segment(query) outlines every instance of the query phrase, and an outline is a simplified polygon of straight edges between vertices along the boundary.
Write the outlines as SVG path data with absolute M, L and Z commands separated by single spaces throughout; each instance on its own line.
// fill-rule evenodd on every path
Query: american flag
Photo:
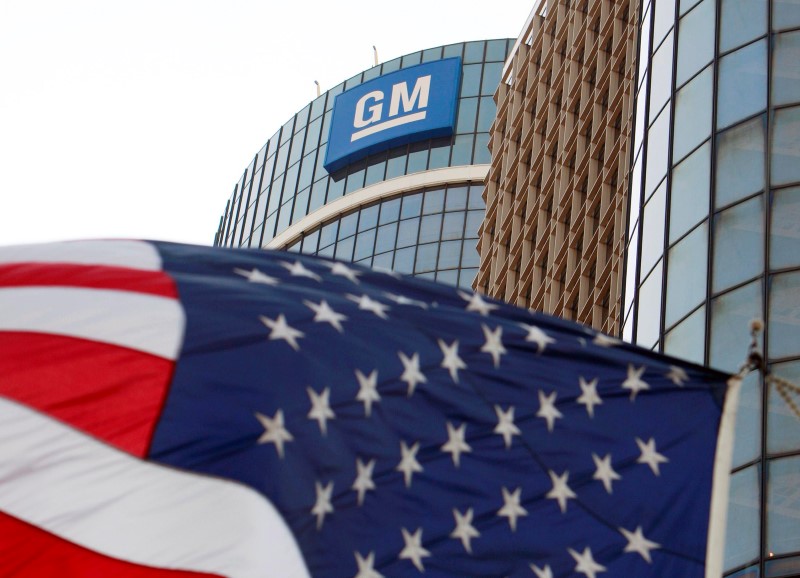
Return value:
M 724 488 L 726 452 L 718 449 L 729 376 L 647 351 L 572 323 L 506 305 L 471 292 L 300 254 L 222 249 L 140 241 L 91 241 L 0 248 L 0 576 L 175 576 L 380 578 L 385 577 L 705 577 L 713 486 Z

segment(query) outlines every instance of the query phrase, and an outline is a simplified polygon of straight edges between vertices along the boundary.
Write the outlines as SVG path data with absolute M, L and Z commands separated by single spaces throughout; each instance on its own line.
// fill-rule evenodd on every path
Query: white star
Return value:
M 427 380 L 420 370 L 419 359 L 418 353 L 414 353 L 409 359 L 403 352 L 398 352 L 399 356 L 404 368 L 403 374 L 401 375 L 400 380 L 406 382 L 408 386 L 408 397 L 412 396 L 418 383 L 426 383 Z
M 556 475 L 552 470 L 548 471 L 548 472 L 554 487 L 546 494 L 547 498 L 557 500 L 560 509 L 562 513 L 566 512 L 568 499 L 575 499 L 577 496 L 568 485 L 569 472 L 565 471 L 561 476 Z
M 439 339 L 438 343 L 444 357 L 441 366 L 449 370 L 450 375 L 454 382 L 458 383 L 458 369 L 465 369 L 467 366 L 458 354 L 459 341 L 455 340 L 451 345 L 447 345 L 443 340 Z
M 512 532 L 516 532 L 517 519 L 528 515 L 527 510 L 520 505 L 520 500 L 521 488 L 517 488 L 511 494 L 504 486 L 502 489 L 504 505 L 497 513 L 500 517 L 507 517 Z
M 259 316 L 262 323 L 270 329 L 269 339 L 272 340 L 282 339 L 288 343 L 296 352 L 300 349 L 296 339 L 304 337 L 304 333 L 289 326 L 284 315 L 279 313 L 279 316 L 274 320 L 264 316 Z
M 506 448 L 510 448 L 512 441 L 514 435 L 520 435 L 521 433 L 519 429 L 514 423 L 514 413 L 515 409 L 512 405 L 504 412 L 499 405 L 495 405 L 494 408 L 499 422 L 492 432 L 502 435 L 505 443 Z
M 285 428 L 282 410 L 278 409 L 272 419 L 264 415 L 259 412 L 255 412 L 255 416 L 265 429 L 265 430 L 257 441 L 258 444 L 271 443 L 275 444 L 278 454 L 281 459 L 284 457 L 284 442 L 289 442 L 293 441 L 293 437 L 289 431 Z
M 354 552 L 354 553 L 358 567 L 358 574 L 353 578 L 384 578 L 383 575 L 378 572 L 374 569 L 374 551 L 371 551 L 366 558 L 362 557 L 359 552 Z
M 319 481 L 315 482 L 316 490 L 316 502 L 311 511 L 317 518 L 317 522 L 316 524 L 317 530 L 321 529 L 324 520 L 325 514 L 333 513 L 334 509 L 331 502 L 331 499 L 333 487 L 333 481 L 329 482 L 324 488 Z
M 457 510 L 453 508 L 453 513 L 456 525 L 449 537 L 456 539 L 460 539 L 465 550 L 470 554 L 472 554 L 471 544 L 470 539 L 480 537 L 480 532 L 472 525 L 473 515 L 473 509 L 469 508 L 463 515 Z
M 460 465 L 460 456 L 462 452 L 468 453 L 472 451 L 471 446 L 465 442 L 465 431 L 466 423 L 462 423 L 457 429 L 448 420 L 447 424 L 448 436 L 448 440 L 441 448 L 443 452 L 451 453 L 454 465 L 458 468 Z
M 351 488 L 358 493 L 358 505 L 361 506 L 363 502 L 366 492 L 370 490 L 375 490 L 376 487 L 372 479 L 373 472 L 376 460 L 374 458 L 365 464 L 358 457 L 356 462 L 357 470 L 357 476 Z
M 612 482 L 615 480 L 619 480 L 623 478 L 613 469 L 611 462 L 611 454 L 607 454 L 602 460 L 597 454 L 593 453 L 592 456 L 596 467 L 596 471 L 593 475 L 593 479 L 602 481 L 607 493 L 612 494 Z
M 396 471 L 402 472 L 404 476 L 405 485 L 407 488 L 411 485 L 413 473 L 419 473 L 423 471 L 422 467 L 415 457 L 419 449 L 419 442 L 414 443 L 414 445 L 409 448 L 404 441 L 401 441 L 401 460 L 396 467 Z
M 321 281 L 321 277 L 315 273 L 306 268 L 300 261 L 295 261 L 294 263 L 282 262 L 281 263 L 282 266 L 287 269 L 292 276 L 304 277 L 312 279 L 317 281 Z
M 249 282 L 265 284 L 272 286 L 277 285 L 280 281 L 276 278 L 268 275 L 255 268 L 250 271 L 248 271 L 235 267 L 234 272 L 247 278 Z
M 626 546 L 624 552 L 628 553 L 632 552 L 639 553 L 647 563 L 652 563 L 650 550 L 661 548 L 659 544 L 649 540 L 643 535 L 641 526 L 638 526 L 634 532 L 629 531 L 624 528 L 620 527 L 619 530 L 628 541 Z
M 349 267 L 343 263 L 339 262 L 328 263 L 331 268 L 331 273 L 334 275 L 342 276 L 346 278 L 357 285 L 359 282 L 357 277 L 363 274 L 362 272 L 356 270 Z
M 594 338 L 593 341 L 594 344 L 601 347 L 610 347 L 618 345 L 622 342 L 618 339 L 607 335 L 602 333 L 597 333 Z
M 685 370 L 677 366 L 670 366 L 670 370 L 665 376 L 672 381 L 676 385 L 682 387 L 689 378 Z
M 669 462 L 669 459 L 657 452 L 654 438 L 650 438 L 648 442 L 645 443 L 637 437 L 636 442 L 641 452 L 641 456 L 637 459 L 637 463 L 647 464 L 656 476 L 660 476 L 659 464 Z
M 553 578 L 552 570 L 549 565 L 545 565 L 544 568 L 540 568 L 534 564 L 530 564 L 531 570 L 536 574 L 537 578 Z
M 646 366 L 637 369 L 630 363 L 627 370 L 627 378 L 623 381 L 622 386 L 623 389 L 627 389 L 631 391 L 631 395 L 630 397 L 631 401 L 635 400 L 638 392 L 650 389 L 650 387 L 646 382 L 641 379 L 642 374 L 646 371 Z
M 412 305 L 417 306 L 423 309 L 428 309 L 428 304 L 422 301 L 412 299 L 402 295 L 386 292 L 383 294 L 390 300 L 400 305 Z
M 389 319 L 386 313 L 390 308 L 389 306 L 372 299 L 368 295 L 364 294 L 360 296 L 350 294 L 346 296 L 352 301 L 358 304 L 359 309 L 371 312 L 382 319 Z
M 491 311 L 498 308 L 498 305 L 486 302 L 480 294 L 476 293 L 470 293 L 462 291 L 458 291 L 459 295 L 465 300 L 469 302 L 466 308 L 467 311 L 474 311 L 483 316 L 488 316 Z
M 575 559 L 576 563 L 575 571 L 583 574 L 587 576 L 587 578 L 596 578 L 597 573 L 606 571 L 605 567 L 597 563 L 593 558 L 590 547 L 586 547 L 581 555 L 571 548 L 567 548 L 571 556 Z
M 317 420 L 322 434 L 325 437 L 327 433 L 327 419 L 335 419 L 335 414 L 331 408 L 329 402 L 330 388 L 326 388 L 318 395 L 311 387 L 307 387 L 307 391 L 312 407 L 307 415 L 308 419 Z
M 555 339 L 551 338 L 543 331 L 534 325 L 520 324 L 520 326 L 528 331 L 528 334 L 525 338 L 526 341 L 536 343 L 538 347 L 537 353 L 541 354 L 545 349 L 548 344 L 555 343 Z
M 507 353 L 507 352 L 502 343 L 502 326 L 498 326 L 494 331 L 490 330 L 486 325 L 482 324 L 482 328 L 485 338 L 485 343 L 481 348 L 481 352 L 489 353 L 492 357 L 495 369 L 499 366 L 500 356 Z
M 308 307 L 314 311 L 315 315 L 313 319 L 316 322 L 324 322 L 328 323 L 336 329 L 339 333 L 343 333 L 343 328 L 340 322 L 347 320 L 347 316 L 334 311 L 324 299 L 318 304 L 304 299 L 303 303 Z
M 555 403 L 557 392 L 553 391 L 550 395 L 545 395 L 543 390 L 539 390 L 538 396 L 539 400 L 540 408 L 537 412 L 536 416 L 546 420 L 548 431 L 552 433 L 556 418 L 557 419 L 563 418 L 563 414 L 556 408 Z
M 370 418 L 371 413 L 372 403 L 381 401 L 381 397 L 377 389 L 377 370 L 373 370 L 367 377 L 360 370 L 356 370 L 355 374 L 359 384 L 359 390 L 355 399 L 364 403 L 365 415 Z
M 594 405 L 600 405 L 603 403 L 601 398 L 597 392 L 598 379 L 596 378 L 588 382 L 580 375 L 579 380 L 580 387 L 582 391 L 582 395 L 576 399 L 577 403 L 585 405 L 588 415 L 593 419 L 594 409 Z
M 418 528 L 414 534 L 410 534 L 405 528 L 401 528 L 405 545 L 399 556 L 400 559 L 409 559 L 420 572 L 424 572 L 424 567 L 422 562 L 422 558 L 431 556 L 430 552 L 422 546 L 422 528 Z

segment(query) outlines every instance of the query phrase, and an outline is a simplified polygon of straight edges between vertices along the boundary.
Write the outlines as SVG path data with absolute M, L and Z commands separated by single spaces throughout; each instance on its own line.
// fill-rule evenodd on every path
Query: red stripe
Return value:
M 120 267 L 38 263 L 24 263 L 22 264 L 0 265 L 0 287 L 43 286 L 62 286 L 104 289 L 115 289 L 176 298 L 177 290 L 173 281 L 168 275 L 160 271 L 145 271 Z
M 175 363 L 149 354 L 107 344 L 61 336 L 16 332 L 0 333 L 0 394 L 37 409 L 138 457 L 144 458 L 163 403 Z
M 79 546 L 4 513 L 0 512 L 0 576 L 8 578 L 182 578 L 219 576 L 220 575 L 178 570 L 170 570 L 145 566 L 115 559 Z

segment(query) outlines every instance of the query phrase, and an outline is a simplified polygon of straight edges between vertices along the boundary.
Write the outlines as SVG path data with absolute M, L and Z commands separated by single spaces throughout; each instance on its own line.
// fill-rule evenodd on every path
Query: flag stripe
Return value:
M 0 288 L 0 331 L 18 331 L 57 334 L 115 344 L 173 360 L 177 358 L 181 344 L 185 325 L 184 313 L 180 303 L 174 299 L 150 295 L 111 290 L 56 287 L 34 287 L 30 288 Z
M 205 573 L 155 568 L 123 561 L 105 556 L 69 542 L 6 514 L 0 512 L 0 535 L 4 536 L 0 544 L 0 576 L 7 578 L 53 577 L 78 576 L 82 578 L 106 578 L 110 576 L 117 578 L 194 578 L 220 576 Z
M 292 535 L 269 501 L 250 489 L 220 479 L 208 478 L 155 465 L 129 456 L 12 401 L 0 399 L 0 479 L 4 480 L 0 494 L 0 510 L 72 542 L 108 556 L 140 564 L 221 574 L 230 578 L 254 578 L 272 574 L 279 568 L 281 577 L 297 578 L 309 576 Z
M 173 361 L 133 350 L 97 342 L 56 335 L 9 332 L 0 332 L 0 395 L 21 402 L 136 456 L 145 456 L 164 401 L 174 367 Z
M 62 286 L 104 289 L 114 289 L 176 298 L 177 294 L 173 280 L 162 271 L 145 271 L 120 267 L 64 264 L 53 265 L 37 263 L 14 264 L 0 265 L 0 287 L 45 286 Z
M 23 263 L 66 263 L 90 265 L 106 265 L 153 271 L 159 271 L 162 267 L 161 257 L 156 248 L 149 243 L 141 241 L 117 241 L 111 242 L 99 240 L 95 241 L 78 241 L 63 243 L 22 245 L 7 247 L 0 247 L 0 264 Z

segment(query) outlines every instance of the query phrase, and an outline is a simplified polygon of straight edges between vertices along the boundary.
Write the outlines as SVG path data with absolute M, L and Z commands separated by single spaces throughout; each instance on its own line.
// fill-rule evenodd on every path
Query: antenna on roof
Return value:
M 314 82 L 316 86 L 316 94 L 318 98 L 321 94 L 321 91 L 319 82 L 316 80 L 314 80 Z
M 374 66 L 377 66 L 379 63 L 378 54 L 377 49 L 375 45 L 373 45 L 374 61 Z

